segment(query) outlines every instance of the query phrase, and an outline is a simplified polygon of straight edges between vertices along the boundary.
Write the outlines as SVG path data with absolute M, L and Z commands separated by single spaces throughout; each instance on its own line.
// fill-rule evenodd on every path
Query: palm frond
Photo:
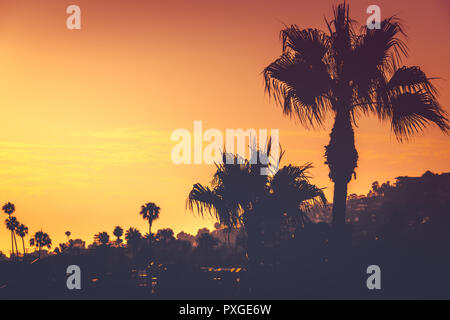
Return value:
M 325 19 L 330 34 L 331 52 L 332 59 L 330 61 L 334 68 L 335 74 L 339 74 L 342 73 L 343 62 L 348 58 L 352 45 L 352 40 L 354 36 L 353 24 L 356 22 L 350 18 L 349 11 L 349 5 L 345 2 L 337 6 L 333 7 L 333 19 L 329 22 Z
M 330 107 L 327 95 L 331 87 L 331 80 L 327 68 L 323 62 L 319 64 L 311 64 L 297 54 L 283 53 L 281 57 L 265 68 L 264 73 L 266 91 L 269 95 L 274 97 L 277 102 L 283 109 L 284 114 L 291 116 L 295 115 L 303 125 L 307 127 L 311 126 L 322 125 L 326 114 Z
M 435 99 L 433 95 L 426 91 L 422 90 L 413 93 L 411 92 L 404 92 L 391 98 L 388 106 L 391 113 L 391 127 L 398 140 L 408 139 L 413 135 L 422 131 L 429 124 L 434 124 L 440 128 L 444 133 L 448 133 L 450 128 L 446 113 Z
M 403 57 L 408 55 L 408 47 L 402 38 L 407 38 L 401 20 L 395 16 L 393 16 L 381 21 L 381 29 L 368 29 L 365 25 L 363 28 L 363 34 L 355 39 L 354 52 L 353 58 L 361 61 L 349 61 L 349 63 L 359 67 L 364 67 L 364 63 L 368 69 L 380 68 L 382 71 L 393 72 L 401 62 Z
M 193 187 L 188 196 L 187 200 L 186 205 L 189 210 L 194 211 L 194 208 L 202 217 L 206 212 L 214 216 L 217 216 L 218 207 L 220 204 L 220 199 L 209 187 L 205 187 L 199 183 L 196 183 Z
M 428 78 L 424 72 L 420 68 L 416 66 L 410 67 L 403 66 L 395 71 L 395 72 L 388 83 L 386 89 L 391 91 L 395 91 L 396 94 L 400 94 L 403 92 L 408 92 L 425 91 L 433 95 L 437 95 L 437 91 L 431 81 L 437 78 Z
M 296 25 L 292 25 L 287 27 L 280 32 L 280 38 L 282 42 L 283 53 L 291 50 L 302 57 L 305 60 L 310 62 L 311 64 L 320 62 L 329 49 L 330 41 L 329 36 L 320 30 L 311 28 L 302 30 Z

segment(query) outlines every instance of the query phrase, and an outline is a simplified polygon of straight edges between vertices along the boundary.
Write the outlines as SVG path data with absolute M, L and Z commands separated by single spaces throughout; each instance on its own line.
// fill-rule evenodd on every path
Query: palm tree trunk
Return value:
M 152 225 L 152 221 L 150 219 L 149 221 L 149 247 L 151 247 L 152 237 L 151 229 Z
M 357 165 L 358 155 L 355 146 L 354 132 L 351 121 L 351 114 L 347 111 L 338 111 L 335 118 L 335 122 L 330 135 L 330 142 L 325 148 L 326 163 L 329 167 L 330 171 L 329 176 L 334 183 L 334 191 L 332 217 L 333 217 L 333 227 L 340 230 L 345 224 L 345 219 L 347 192 L 347 185 L 350 181 Z
M 332 211 L 333 225 L 335 228 L 340 229 L 345 225 L 346 203 L 347 193 L 347 183 L 335 182 L 334 184 L 333 207 Z
M 13 231 L 11 231 L 11 239 L 12 247 L 12 251 L 11 255 L 13 258 L 13 260 L 15 255 L 14 252 L 14 244 L 13 235 Z
M 25 250 L 24 239 L 22 236 L 23 250 L 23 259 L 25 259 Z
M 15 234 L 12 235 L 14 235 L 14 239 L 17 255 L 18 256 L 19 256 L 18 245 L 17 247 L 17 242 Z

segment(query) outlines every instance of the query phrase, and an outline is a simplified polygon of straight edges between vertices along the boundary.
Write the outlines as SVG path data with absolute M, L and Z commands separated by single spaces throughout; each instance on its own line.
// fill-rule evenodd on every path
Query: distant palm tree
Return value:
M 345 2 L 334 8 L 334 20 L 327 22 L 329 34 L 317 29 L 301 29 L 295 25 L 287 27 L 281 31 L 282 55 L 264 70 L 266 92 L 273 97 L 283 109 L 284 114 L 297 117 L 301 124 L 308 128 L 322 125 L 330 113 L 334 118 L 334 125 L 331 131 L 329 144 L 325 148 L 326 163 L 329 167 L 329 177 L 334 183 L 333 212 L 333 225 L 339 229 L 345 225 L 347 186 L 355 172 L 357 166 L 358 154 L 355 147 L 354 130 L 359 115 L 374 114 L 381 120 L 386 120 L 390 122 L 392 130 L 400 142 L 421 131 L 430 124 L 434 124 L 447 134 L 450 129 L 446 113 L 437 101 L 437 91 L 431 81 L 419 67 L 398 67 L 402 57 L 407 55 L 407 47 L 400 36 L 405 34 L 399 18 L 391 17 L 382 21 L 380 29 L 361 28 L 361 33 L 355 32 L 355 21 L 350 19 L 348 6 Z
M 149 226 L 149 234 L 152 234 L 151 229 L 153 222 L 159 218 L 160 211 L 161 209 L 155 203 L 149 202 L 142 206 L 141 205 L 141 209 L 140 214 L 142 215 L 143 219 L 148 220 Z
M 158 230 L 155 236 L 156 241 L 162 242 L 165 243 L 169 243 L 175 240 L 174 234 L 173 230 L 169 228 L 164 228 L 166 229 L 162 229 Z
M 21 237 L 23 245 L 23 254 L 25 258 L 25 251 L 24 238 L 28 233 L 28 227 L 27 227 L 23 224 L 19 224 L 17 228 L 16 229 L 16 234 L 20 237 Z
M 68 240 L 69 241 L 71 233 L 70 231 L 66 231 L 65 234 L 67 236 Z
M 11 215 L 15 212 L 15 205 L 9 202 L 5 204 L 4 204 L 2 208 L 2 209 L 9 217 L 10 219 Z M 11 237 L 12 251 L 12 256 L 14 256 L 14 232 L 15 231 L 11 230 Z M 8 229 L 10 230 L 9 227 Z
M 8 230 L 10 230 L 12 235 L 12 241 L 15 245 L 16 254 L 19 255 L 16 238 L 15 235 L 16 230 L 19 225 L 19 223 L 16 217 L 9 216 L 5 221 L 5 224 Z M 13 249 L 12 253 L 14 256 L 14 246 L 13 244 Z
M 48 234 L 43 232 L 42 230 L 37 232 L 36 232 L 34 236 L 29 240 L 30 246 L 34 246 L 34 247 L 38 248 L 39 256 L 40 257 L 42 247 L 46 247 L 50 249 L 52 245 L 52 241 Z
M 120 245 L 122 243 L 122 239 L 121 238 L 124 232 L 123 230 L 120 226 L 116 226 L 113 232 L 113 235 L 117 238 L 115 242 L 116 242 L 117 245 Z
M 9 202 L 3 205 L 2 209 L 6 214 L 10 215 L 14 213 L 15 211 L 15 205 Z
M 96 243 L 101 245 L 102 246 L 107 246 L 109 242 L 110 237 L 108 233 L 106 232 L 100 232 L 94 236 L 94 239 Z
M 142 239 L 142 236 L 139 230 L 135 228 L 130 227 L 126 232 L 125 234 L 125 238 L 127 242 L 127 246 L 133 250 L 133 252 L 135 252 L 137 248 L 138 245 Z

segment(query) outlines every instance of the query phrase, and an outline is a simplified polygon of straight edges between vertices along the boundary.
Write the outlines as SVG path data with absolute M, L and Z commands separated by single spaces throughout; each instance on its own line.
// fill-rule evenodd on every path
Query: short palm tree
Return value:
M 11 216 L 15 211 L 15 205 L 9 202 L 3 205 L 2 209 L 7 215 L 8 213 L 9 219 Z M 11 250 L 13 257 L 14 255 L 14 241 L 13 236 L 14 232 L 11 229 L 11 236 L 12 252 Z M 8 229 L 10 230 L 9 227 Z
M 334 19 L 328 23 L 328 33 L 315 29 L 301 29 L 295 25 L 289 26 L 281 31 L 282 55 L 263 70 L 268 96 L 273 96 L 286 115 L 297 117 L 301 124 L 308 128 L 322 125 L 329 114 L 334 117 L 334 125 L 331 131 L 329 144 L 325 148 L 326 163 L 329 167 L 329 177 L 334 183 L 333 212 L 333 225 L 339 228 L 345 224 L 347 186 L 355 172 L 357 166 L 358 154 L 355 147 L 354 127 L 359 116 L 373 113 L 381 120 L 389 121 L 393 132 L 399 141 L 406 140 L 414 134 L 420 132 L 431 123 L 447 134 L 449 130 L 449 123 L 445 112 L 437 101 L 437 92 L 429 77 L 418 67 L 399 67 L 402 57 L 407 55 L 407 48 L 401 37 L 404 33 L 400 20 L 394 16 L 381 21 L 381 28 L 371 30 L 363 26 L 360 32 L 355 31 L 355 21 L 350 19 L 348 6 L 345 2 L 334 8 Z
M 40 257 L 42 247 L 46 247 L 50 249 L 52 245 L 52 241 L 48 234 L 43 232 L 42 230 L 37 232 L 36 232 L 34 236 L 29 240 L 30 246 L 34 246 L 34 247 L 38 248 L 39 256 Z
M 126 232 L 125 234 L 125 238 L 127 242 L 127 246 L 135 253 L 139 244 L 142 239 L 142 236 L 139 230 L 135 228 L 130 227 Z
M 116 226 L 113 232 L 113 234 L 116 238 L 116 245 L 120 245 L 122 243 L 122 239 L 121 238 L 124 232 L 122 228 L 120 226 Z
M 23 254 L 25 258 L 25 249 L 24 238 L 28 233 L 28 227 L 23 224 L 19 224 L 17 228 L 16 229 L 16 233 L 20 238 L 21 236 L 23 247 Z
M 106 232 L 100 232 L 94 236 L 94 239 L 96 243 L 102 246 L 107 246 L 109 242 L 110 238 L 109 234 Z
M 214 175 L 211 188 L 198 183 L 194 185 L 187 199 L 187 206 L 191 211 L 195 210 L 201 215 L 208 214 L 214 217 L 223 225 L 230 229 L 242 227 L 247 234 L 247 253 L 250 260 L 257 255 L 261 242 L 261 229 L 263 225 L 273 225 L 280 226 L 283 221 L 289 218 L 294 219 L 301 225 L 309 221 L 307 210 L 308 206 L 318 203 L 326 204 L 326 200 L 322 190 L 309 182 L 308 171 L 312 167 L 309 163 L 303 166 L 286 166 L 277 171 L 273 176 L 261 175 L 261 164 L 252 164 L 246 160 L 241 161 L 241 165 L 236 163 L 238 156 L 234 156 L 236 164 L 216 164 L 217 169 Z M 223 153 L 224 161 L 227 155 Z
M 151 234 L 151 229 L 153 222 L 159 218 L 160 211 L 161 209 L 155 203 L 151 202 L 149 202 L 142 206 L 141 207 L 140 215 L 142 215 L 143 219 L 148 220 L 149 226 L 149 234 Z

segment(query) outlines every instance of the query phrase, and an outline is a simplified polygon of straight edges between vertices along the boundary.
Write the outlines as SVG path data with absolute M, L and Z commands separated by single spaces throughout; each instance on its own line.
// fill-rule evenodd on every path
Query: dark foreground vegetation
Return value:
M 175 238 L 171 229 L 159 230 L 149 241 L 140 235 L 138 230 L 127 231 L 127 244 L 122 244 L 120 236 L 102 244 L 97 234 L 95 243 L 86 248 L 83 240 L 70 240 L 51 253 L 43 251 L 39 260 L 37 253 L 9 260 L 4 257 L 0 265 L 0 295 L 1 299 L 26 298 L 55 298 L 59 299 L 90 298 L 158 299 L 165 298 L 197 299 L 270 298 L 278 299 L 317 298 L 449 298 L 450 238 L 450 174 L 435 174 L 428 172 L 421 177 L 398 177 L 395 183 L 373 184 L 372 189 L 366 196 L 349 195 L 346 232 L 337 236 L 329 224 L 331 209 L 327 206 L 314 205 L 308 212 L 311 222 L 294 225 L 290 219 L 284 220 L 283 232 L 275 237 L 261 234 L 257 264 L 249 262 L 247 237 L 243 229 L 230 231 L 217 224 L 215 231 L 201 230 L 195 237 L 182 232 Z M 79 265 L 82 271 L 82 290 L 68 290 L 66 286 L 66 270 L 69 265 Z M 381 267 L 381 290 L 367 290 L 367 266 L 374 264 Z

